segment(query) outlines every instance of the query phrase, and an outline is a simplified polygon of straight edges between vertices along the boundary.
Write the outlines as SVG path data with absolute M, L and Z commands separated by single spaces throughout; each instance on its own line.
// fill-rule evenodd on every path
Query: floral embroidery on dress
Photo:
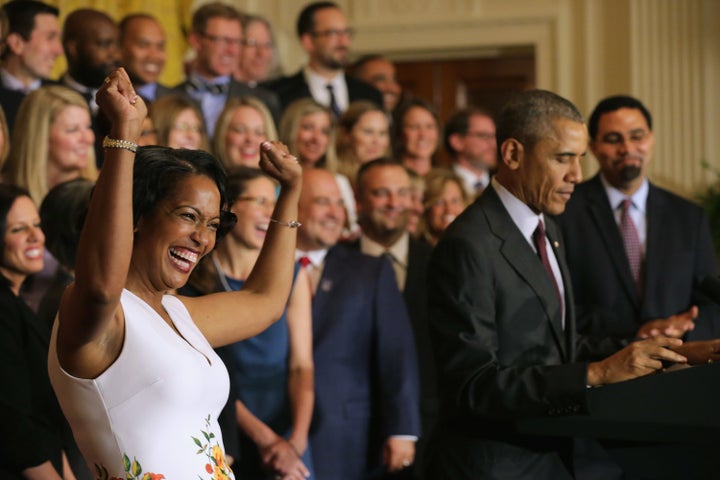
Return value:
M 191 437 L 195 443 L 200 448 L 196 454 L 204 454 L 208 457 L 208 462 L 205 467 L 206 472 L 212 475 L 211 480 L 227 480 L 231 478 L 232 472 L 226 462 L 224 452 L 217 441 L 212 444 L 215 434 L 210 430 L 211 422 L 211 417 L 209 414 L 205 420 L 206 425 L 208 432 L 201 430 L 202 435 L 206 443 L 195 437 Z M 201 480 L 203 478 L 198 476 Z
M 127 454 L 123 454 L 123 463 L 125 471 L 125 478 L 115 477 L 110 477 L 106 468 L 101 465 L 95 464 L 97 475 L 96 480 L 164 480 L 165 476 L 162 474 L 151 473 L 149 472 L 143 473 L 141 465 L 135 457 L 131 462 Z

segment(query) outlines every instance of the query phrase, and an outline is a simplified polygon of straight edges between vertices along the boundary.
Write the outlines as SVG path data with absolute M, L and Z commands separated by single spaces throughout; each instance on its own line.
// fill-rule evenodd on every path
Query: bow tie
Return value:
M 227 94 L 229 90 L 230 83 L 218 84 L 209 84 L 202 82 L 198 82 L 190 81 L 189 85 L 192 90 L 198 92 L 207 92 L 214 95 L 218 95 Z

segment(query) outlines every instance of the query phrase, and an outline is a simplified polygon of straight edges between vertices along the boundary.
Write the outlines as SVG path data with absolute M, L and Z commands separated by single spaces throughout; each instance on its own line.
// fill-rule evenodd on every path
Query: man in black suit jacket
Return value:
M 411 238 L 407 231 L 408 217 L 411 201 L 411 180 L 407 171 L 398 161 L 382 158 L 364 164 L 360 169 L 357 180 L 357 196 L 358 220 L 362 230 L 361 237 L 352 245 L 363 253 L 374 256 L 385 256 L 391 261 L 399 287 L 403 294 L 413 330 L 418 358 L 418 366 L 420 377 L 420 407 L 423 437 L 416 445 L 414 468 L 407 475 L 415 478 L 422 478 L 423 464 L 425 457 L 425 439 L 430 436 L 437 418 L 438 398 L 435 364 L 430 339 L 427 312 L 426 274 L 432 247 L 425 242 Z
M 654 140 L 650 113 L 639 100 L 626 96 L 613 96 L 599 102 L 589 119 L 590 148 L 600 165 L 600 173 L 590 180 L 578 186 L 564 214 L 559 218 L 565 239 L 568 263 L 573 281 L 579 333 L 628 337 L 651 334 L 652 329 L 679 336 L 694 327 L 687 338 L 714 338 L 720 336 L 720 310 L 697 296 L 695 288 L 699 280 L 717 273 L 715 256 L 707 218 L 700 207 L 650 183 L 647 178 L 647 168 L 652 159 Z M 632 201 L 630 216 L 636 212 L 634 225 L 644 248 L 641 287 L 639 291 L 633 278 L 620 227 L 622 202 L 626 197 Z
M 59 12 L 57 8 L 35 0 L 20 1 L 16 0 L 7 3 L 1 7 L 8 20 L 7 44 L 1 57 L 2 63 L 0 70 L 0 104 L 5 114 L 11 132 L 19 106 L 25 95 L 47 83 L 53 83 L 49 78 L 56 59 L 64 53 L 60 38 Z
M 341 9 L 333 2 L 322 1 L 309 4 L 301 11 L 297 23 L 297 34 L 303 48 L 308 54 L 308 65 L 292 76 L 282 77 L 262 85 L 275 92 L 279 97 L 283 110 L 293 101 L 303 98 L 311 97 L 321 104 L 328 107 L 337 117 L 346 110 L 350 102 L 358 100 L 370 100 L 382 108 L 383 104 L 382 94 L 374 87 L 353 77 L 345 76 L 343 69 L 348 63 L 349 53 L 353 33 Z
M 298 218 L 302 225 L 298 233 L 298 255 L 312 279 L 314 293 L 312 302 L 315 381 L 315 411 L 309 437 L 316 479 L 321 480 L 365 480 L 379 477 L 386 471 L 399 471 L 412 463 L 414 451 L 412 438 L 420 436 L 419 395 L 416 356 L 411 328 L 404 303 L 394 278 L 392 267 L 387 259 L 369 256 L 337 244 L 343 228 L 345 216 L 341 194 L 333 174 L 321 169 L 304 171 Z
M 121 64 L 126 70 L 132 81 L 137 93 L 147 101 L 151 102 L 171 92 L 171 88 L 159 83 L 159 79 L 163 71 L 166 61 L 166 37 L 162 26 L 156 18 L 148 14 L 136 13 L 125 16 L 118 24 Z
M 232 74 L 238 66 L 242 44 L 242 25 L 240 12 L 230 5 L 218 2 L 212 2 L 199 7 L 192 16 L 192 31 L 188 38 L 189 45 L 197 52 L 189 76 L 186 81 L 176 86 L 173 90 L 189 96 L 197 102 L 204 116 L 209 136 L 212 137 L 217 120 L 227 100 L 231 98 L 246 96 L 256 97 L 268 107 L 277 124 L 279 117 L 279 103 L 275 94 L 265 89 L 250 87 L 233 79 Z
M 440 424 L 432 444 L 430 478 L 457 479 L 555 479 L 571 478 L 566 466 L 571 454 L 570 441 L 520 435 L 513 428 L 513 420 L 532 415 L 565 415 L 585 411 L 586 387 L 621 381 L 654 372 L 662 367 L 661 360 L 684 361 L 684 357 L 667 347 L 680 348 L 681 340 L 659 336 L 623 347 L 619 341 L 594 342 L 576 336 L 572 289 L 564 258 L 559 230 L 545 214 L 560 214 L 581 177 L 580 160 L 586 151 L 587 135 L 580 112 L 570 102 L 550 92 L 535 90 L 520 94 L 505 106 L 497 122 L 497 136 L 500 154 L 498 172 L 481 197 L 456 219 L 435 248 L 428 271 L 431 330 L 438 362 L 442 399 Z

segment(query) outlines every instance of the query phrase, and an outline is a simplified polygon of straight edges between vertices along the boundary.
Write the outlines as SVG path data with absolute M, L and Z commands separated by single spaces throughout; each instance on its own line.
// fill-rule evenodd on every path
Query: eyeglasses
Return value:
M 200 35 L 208 40 L 213 43 L 221 43 L 230 46 L 239 46 L 243 43 L 242 38 L 233 38 L 225 36 L 219 36 L 202 33 Z
M 472 137 L 481 140 L 493 140 L 493 142 L 496 138 L 496 135 L 492 133 L 484 132 L 477 132 L 469 131 L 465 133 L 465 135 L 466 136 Z
M 236 200 L 239 201 L 250 202 L 259 208 L 274 209 L 276 203 L 275 199 L 271 199 L 266 197 L 260 196 L 256 197 L 252 196 L 248 196 L 244 197 L 241 197 Z
M 179 122 L 173 125 L 172 129 L 183 132 L 189 132 L 202 133 L 202 126 L 195 124 L 190 124 L 186 122 Z
M 242 45 L 246 47 L 253 48 L 263 49 L 268 50 L 272 50 L 274 46 L 273 42 L 268 42 L 262 43 L 255 39 L 251 38 L 247 38 L 242 41 Z
M 329 29 L 321 31 L 311 32 L 311 35 L 315 37 L 326 37 L 332 39 L 337 39 L 341 37 L 353 38 L 355 31 L 351 28 L 346 28 L 344 29 Z

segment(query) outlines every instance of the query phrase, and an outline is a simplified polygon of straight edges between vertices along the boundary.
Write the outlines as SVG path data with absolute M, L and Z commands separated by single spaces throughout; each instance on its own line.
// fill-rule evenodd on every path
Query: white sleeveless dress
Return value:
M 137 480 L 234 479 L 233 474 L 225 462 L 224 449 L 217 418 L 229 394 L 229 378 L 225 366 L 194 323 L 182 302 L 174 296 L 165 295 L 162 303 L 182 337 L 177 334 L 149 305 L 129 291 L 124 290 L 121 299 L 125 320 L 125 337 L 121 353 L 114 363 L 96 379 L 81 379 L 70 375 L 59 366 L 56 347 L 56 327 L 53 332 L 49 355 L 49 369 L 50 379 L 63 411 L 71 426 L 78 445 L 96 478 L 103 480 L 122 479 Z

